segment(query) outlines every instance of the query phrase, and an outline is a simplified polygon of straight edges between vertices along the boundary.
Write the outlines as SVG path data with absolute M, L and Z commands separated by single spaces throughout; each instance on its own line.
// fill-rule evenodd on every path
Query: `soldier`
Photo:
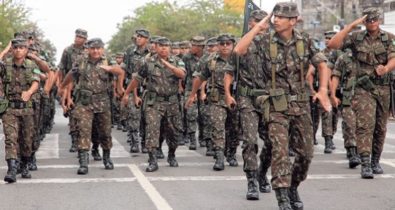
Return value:
M 228 107 L 236 107 L 240 113 L 240 129 L 242 130 L 241 139 L 245 143 L 243 148 L 244 170 L 246 174 L 248 182 L 248 189 L 246 197 L 249 200 L 258 200 L 259 196 L 257 182 L 259 179 L 259 191 L 267 193 L 271 191 L 269 182 L 266 176 L 267 171 L 271 163 L 271 143 L 267 135 L 267 125 L 265 125 L 264 110 L 257 102 L 262 99 L 264 95 L 268 95 L 267 87 L 268 74 L 263 71 L 261 58 L 256 43 L 259 43 L 260 35 L 259 33 L 251 43 L 246 54 L 240 57 L 233 55 L 231 61 L 233 69 L 225 74 L 224 85 L 225 83 L 226 102 Z M 249 25 L 250 30 L 255 25 L 269 14 L 261 10 L 255 10 L 250 14 Z M 256 134 L 258 134 L 264 142 L 264 146 L 261 152 L 259 169 L 257 158 L 258 146 Z M 231 96 L 230 90 L 232 82 L 235 76 L 237 80 L 237 91 L 235 96 Z
M 84 45 L 87 39 L 88 35 L 86 30 L 82 29 L 76 29 L 74 43 L 66 48 L 64 50 L 62 54 L 61 60 L 58 66 L 60 71 L 59 72 L 59 80 L 62 81 L 64 76 L 70 71 L 73 66 L 73 63 L 77 61 L 78 58 L 84 55 Z M 77 134 L 76 123 L 74 115 L 72 110 L 69 110 L 67 115 L 69 116 L 69 123 L 70 131 L 69 133 L 71 137 L 72 141 L 71 146 L 69 150 L 71 152 L 77 152 L 77 141 L 78 143 Z M 61 97 L 62 95 L 62 89 L 58 87 Z M 72 92 L 72 90 L 66 90 L 66 92 Z M 63 96 L 64 99 L 67 96 Z M 70 86 L 66 88 L 71 88 Z
M 149 31 L 143 29 L 139 29 L 135 31 L 136 36 L 135 47 L 127 49 L 124 58 L 125 65 L 127 74 L 126 73 L 127 78 L 131 78 L 131 75 L 137 73 L 138 70 L 136 68 L 138 62 L 146 56 L 149 52 L 148 47 L 148 43 L 150 36 Z M 137 105 L 131 100 L 127 109 L 129 110 L 128 113 L 129 123 L 128 131 L 128 135 L 131 140 L 131 144 L 130 153 L 137 153 L 140 151 L 139 146 L 140 138 L 139 134 L 141 117 L 141 111 Z M 144 92 L 139 89 L 139 93 L 140 95 Z M 137 89 L 133 91 L 138 91 Z
M 149 155 L 149 164 L 145 171 L 150 172 L 158 171 L 156 152 L 159 146 L 159 133 L 161 125 L 161 121 L 165 119 L 166 131 L 167 135 L 166 137 L 169 148 L 168 157 L 167 161 L 171 167 L 178 167 L 178 163 L 175 157 L 175 152 L 178 145 L 177 139 L 180 138 L 182 127 L 180 123 L 180 117 L 177 104 L 178 81 L 185 77 L 184 63 L 176 57 L 171 55 L 170 50 L 171 41 L 163 36 L 157 40 L 158 45 L 156 51 L 158 53 L 143 60 L 137 74 L 129 85 L 122 100 L 122 104 L 127 104 L 130 92 L 134 89 L 145 79 L 147 79 L 146 90 L 144 101 L 144 110 L 146 130 L 146 145 Z M 135 98 L 135 103 L 141 106 L 141 99 Z
M 21 174 L 22 178 L 32 178 L 28 168 L 28 164 L 30 160 L 32 152 L 32 143 L 34 135 L 34 120 L 31 96 L 38 90 L 40 80 L 38 75 L 33 72 L 38 70 L 37 65 L 31 60 L 27 59 L 28 47 L 27 39 L 20 38 L 12 40 L 12 56 L 6 59 L 4 65 L 0 66 L 0 75 L 2 84 L 1 89 L 1 108 L 0 112 L 2 113 L 3 129 L 5 136 L 5 147 L 8 170 L 6 175 L 3 181 L 10 183 L 16 182 L 17 164 L 18 155 L 17 154 L 18 148 L 21 155 Z M 30 56 L 37 62 L 43 62 L 36 56 Z
M 192 87 L 192 81 L 193 77 L 192 76 L 196 69 L 195 69 L 200 58 L 203 56 L 204 52 L 205 42 L 205 38 L 201 36 L 195 36 L 189 41 L 192 45 L 190 52 L 183 57 L 183 61 L 185 65 L 186 73 L 184 80 L 184 94 L 185 98 L 189 98 L 191 93 Z M 184 115 L 185 119 L 184 121 L 186 124 L 185 129 L 186 127 L 186 137 L 190 139 L 188 140 L 190 143 L 189 150 L 196 150 L 196 133 L 198 113 L 198 108 L 196 103 L 183 112 L 186 114 Z
M 335 48 L 350 49 L 358 62 L 359 68 L 355 90 L 355 95 L 353 105 L 356 118 L 356 128 L 357 150 L 361 158 L 362 165 L 361 170 L 361 177 L 368 179 L 374 178 L 374 174 L 382 174 L 383 170 L 379 163 L 380 157 L 383 150 L 384 142 L 387 129 L 387 123 L 389 115 L 390 95 L 390 71 L 395 69 L 395 38 L 393 34 L 380 29 L 379 24 L 380 13 L 378 8 L 368 8 L 363 11 L 363 17 L 356 20 L 347 26 L 330 40 L 328 47 Z M 367 30 L 358 31 L 348 35 L 355 27 L 363 23 Z
M 91 142 L 92 130 L 96 129 L 97 135 L 100 141 L 101 146 L 103 149 L 103 162 L 106 170 L 112 170 L 114 167 L 110 155 L 110 151 L 112 147 L 111 130 L 111 125 L 110 98 L 108 90 L 111 86 L 110 74 L 118 75 L 118 84 L 117 89 L 119 94 L 123 94 L 122 91 L 123 87 L 124 71 L 118 66 L 109 66 L 107 60 L 103 57 L 104 49 L 104 44 L 100 38 L 94 38 L 87 41 L 88 52 L 88 56 L 80 59 L 74 65 L 73 70 L 68 73 L 62 85 L 63 88 L 71 83 L 76 83 L 75 115 L 78 132 L 78 154 L 80 166 L 77 173 L 83 175 L 88 173 L 89 151 Z
M 188 41 L 181 41 L 179 45 L 180 45 L 180 56 L 181 58 L 185 55 L 189 53 L 190 49 L 190 42 Z
M 209 92 L 208 101 L 210 108 L 210 122 L 212 126 L 212 139 L 214 144 L 216 160 L 212 170 L 219 171 L 224 170 L 224 160 L 225 138 L 225 126 L 226 118 L 229 117 L 225 103 L 224 98 L 225 93 L 223 79 L 227 68 L 231 68 L 228 63 L 235 41 L 234 37 L 228 34 L 223 34 L 217 37 L 217 41 L 219 44 L 219 51 L 210 55 L 206 62 L 199 65 L 199 70 L 195 73 L 195 77 L 193 82 L 192 89 L 185 106 L 187 108 L 191 107 L 196 99 L 196 93 L 204 81 L 208 81 L 207 83 Z M 238 165 L 230 165 L 234 167 Z
M 309 102 L 308 89 L 305 84 L 305 75 L 310 63 L 319 69 L 320 83 L 320 89 L 315 96 L 328 112 L 331 108 L 327 90 L 330 70 L 326 67 L 326 57 L 316 49 L 311 40 L 306 34 L 302 34 L 295 28 L 299 14 L 296 3 L 290 2 L 282 2 L 276 4 L 273 10 L 273 21 L 274 31 L 263 34 L 258 43 L 258 50 L 262 55 L 262 64 L 265 72 L 269 73 L 269 94 L 259 102 L 268 112 L 268 126 L 269 138 L 272 142 L 272 186 L 275 191 L 280 209 L 303 209 L 303 203 L 300 198 L 297 190 L 301 182 L 306 179 L 308 170 L 313 156 L 313 142 L 312 125 Z M 239 55 L 246 54 L 251 43 L 257 34 L 268 29 L 271 17 L 267 16 L 248 32 L 235 47 L 234 52 Z M 290 140 L 294 141 L 293 145 L 296 155 L 293 165 L 288 155 L 288 144 Z M 291 129 L 293 137 L 288 137 Z
M 358 72 L 358 61 L 354 58 L 351 50 L 347 49 L 344 54 L 339 57 L 336 62 L 334 68 L 332 72 L 331 87 L 331 94 L 330 94 L 333 105 L 341 108 L 341 114 L 343 119 L 342 124 L 342 130 L 344 141 L 344 145 L 347 151 L 347 157 L 349 160 L 349 168 L 354 168 L 360 164 L 360 159 L 357 153 L 356 139 L 355 135 L 356 129 L 356 125 L 355 114 L 352 108 L 353 95 L 355 91 L 355 85 L 356 79 Z M 336 93 L 339 85 L 342 98 L 341 99 L 337 98 Z
M 113 102 L 113 111 L 112 113 L 113 125 L 117 125 L 117 127 L 120 123 L 120 119 L 121 115 L 120 110 L 120 100 L 121 100 L 120 96 L 116 94 L 116 90 L 115 92 L 117 81 L 116 83 L 117 78 L 114 78 L 113 85 L 113 89 L 114 96 L 112 100 Z M 120 52 L 118 52 L 117 54 L 116 52 L 115 59 L 116 65 L 122 66 L 123 64 L 124 66 L 123 61 L 124 53 Z M 130 143 L 129 141 L 128 143 Z
M 181 50 L 180 46 L 180 42 L 173 42 L 171 47 L 171 51 L 172 55 L 177 56 L 181 55 L 180 54 L 180 48 Z

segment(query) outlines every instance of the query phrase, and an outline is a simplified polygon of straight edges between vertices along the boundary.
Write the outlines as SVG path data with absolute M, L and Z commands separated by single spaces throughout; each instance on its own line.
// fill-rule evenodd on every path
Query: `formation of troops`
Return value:
M 279 209 L 304 209 L 303 203 L 298 193 L 299 186 L 306 179 L 313 156 L 316 132 L 321 117 L 322 121 L 322 135 L 325 140 L 325 153 L 332 153 L 336 148 L 333 141 L 339 115 L 343 118 L 342 125 L 343 137 L 350 169 L 361 165 L 361 178 L 372 179 L 374 175 L 384 173 L 379 163 L 384 144 L 387 123 L 390 111 L 392 77 L 391 70 L 395 69 L 395 35 L 379 29 L 380 15 L 378 8 L 365 9 L 362 16 L 337 33 L 332 31 L 325 32 L 326 47 L 322 52 L 317 48 L 316 41 L 306 33 L 296 28 L 299 14 L 296 3 L 287 2 L 277 3 L 270 15 L 262 10 L 252 11 L 249 21 L 249 32 L 239 39 L 229 34 L 223 34 L 210 38 L 195 36 L 188 41 L 172 42 L 165 37 L 151 35 L 147 29 L 137 29 L 132 37 L 132 42 L 125 52 L 117 53 L 110 58 L 106 56 L 103 41 L 99 38 L 88 39 L 88 31 L 81 29 L 76 29 L 74 43 L 64 49 L 60 63 L 56 66 L 51 63 L 33 33 L 26 32 L 16 33 L 9 46 L 0 53 L 0 109 L 5 137 L 5 150 L 8 169 L 3 181 L 10 183 L 16 182 L 19 172 L 22 178 L 31 178 L 31 171 L 37 170 L 35 154 L 45 136 L 52 129 L 56 99 L 62 105 L 64 116 L 69 118 L 69 132 L 71 139 L 70 152 L 78 152 L 79 167 L 77 173 L 84 176 L 89 170 L 89 151 L 94 160 L 103 160 L 104 168 L 111 171 L 115 167 L 111 158 L 112 139 L 111 134 L 112 127 L 126 132 L 131 153 L 147 153 L 149 158 L 146 172 L 158 171 L 158 159 L 166 158 L 161 148 L 165 140 L 168 147 L 167 161 L 171 167 L 178 167 L 176 156 L 178 146 L 187 144 L 190 150 L 206 146 L 206 156 L 214 156 L 213 171 L 225 171 L 225 161 L 232 167 L 238 166 L 236 152 L 241 141 L 243 167 L 247 180 L 247 200 L 259 200 L 259 192 L 268 193 L 273 189 L 277 197 Z M 364 24 L 367 30 L 353 31 L 359 24 Z M 263 140 L 263 148 L 258 148 L 258 139 Z M 268 180 L 267 173 L 270 166 L 272 179 Z

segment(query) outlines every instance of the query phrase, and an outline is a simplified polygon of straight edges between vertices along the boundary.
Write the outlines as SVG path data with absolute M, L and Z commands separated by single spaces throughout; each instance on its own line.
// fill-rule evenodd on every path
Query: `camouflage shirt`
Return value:
M 66 75 L 72 68 L 74 63 L 86 54 L 83 47 L 79 48 L 75 47 L 74 44 L 73 44 L 66 48 L 65 48 L 62 54 L 61 60 L 58 66 L 58 67 L 63 74 L 64 75 Z
M 369 35 L 366 30 L 353 33 L 346 38 L 343 45 L 343 49 L 351 49 L 353 53 L 356 57 L 360 64 L 360 75 L 366 74 L 369 75 L 374 75 L 375 68 L 379 65 L 386 65 L 389 60 L 395 57 L 395 36 L 391 33 L 380 30 L 379 35 L 375 37 Z
M 333 69 L 338 57 L 342 54 L 342 51 L 340 50 L 335 50 L 327 48 L 326 48 L 321 52 L 325 55 L 328 60 L 327 59 L 327 64 L 328 68 Z
M 139 48 L 135 45 L 131 45 L 126 51 L 124 57 L 124 66 L 121 67 L 125 70 L 126 70 L 126 75 L 124 75 L 128 78 L 131 78 L 131 75 L 139 70 L 136 69 L 137 64 L 149 53 L 149 51 L 147 47 L 141 48 Z
M 185 65 L 186 75 L 184 81 L 185 79 L 185 88 L 187 91 L 191 91 L 192 90 L 192 86 L 193 74 L 195 72 L 197 63 L 198 63 L 200 58 L 190 53 L 186 54 L 188 55 L 183 56 L 183 58 L 182 59 Z
M 358 72 L 358 66 L 359 66 L 357 61 L 353 56 L 352 52 L 348 50 L 338 58 L 334 66 L 334 68 L 332 72 L 332 76 L 340 78 L 339 79 L 339 86 L 346 88 L 344 89 L 348 89 L 352 88 L 352 82 L 355 82 Z
M 161 63 L 159 56 L 156 54 L 152 56 L 142 60 L 141 65 L 137 68 L 138 70 L 137 74 L 134 79 L 138 80 L 141 84 L 147 78 L 146 89 L 148 91 L 153 92 L 162 97 L 176 95 L 178 92 L 178 84 L 179 78 L 175 75 Z M 182 60 L 175 56 L 170 56 L 167 61 L 171 64 L 179 68 L 181 68 L 185 71 L 185 66 Z

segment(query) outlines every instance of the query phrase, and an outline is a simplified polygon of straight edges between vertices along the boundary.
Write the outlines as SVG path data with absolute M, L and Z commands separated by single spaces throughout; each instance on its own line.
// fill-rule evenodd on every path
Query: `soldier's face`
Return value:
M 218 48 L 221 55 L 226 56 L 230 55 L 232 51 L 233 47 L 233 42 L 229 40 L 230 41 L 221 41 L 219 42 L 219 46 Z
M 176 48 L 172 49 L 172 54 L 175 55 L 179 55 L 180 53 L 180 49 L 179 48 Z
M 116 57 L 116 60 L 117 64 L 121 64 L 123 61 L 123 57 Z
M 80 46 L 81 46 L 85 43 L 86 39 L 86 38 L 80 36 L 76 36 L 74 41 L 75 45 Z
M 101 47 L 92 47 L 88 48 L 88 53 L 90 58 L 94 60 L 97 60 L 101 58 L 104 52 L 104 49 Z
M 372 19 L 367 19 L 364 23 L 367 31 L 372 32 L 379 30 L 379 26 L 380 22 L 378 18 L 374 18 Z
M 208 45 L 206 49 L 207 51 L 207 52 L 211 53 L 219 51 L 218 50 L 218 49 L 217 45 L 209 45 L 209 47 Z
M 292 29 L 292 27 L 296 25 L 296 18 L 291 18 L 279 16 L 274 16 L 273 23 L 274 28 L 277 33 L 279 33 Z
M 168 45 L 164 45 L 158 44 L 157 48 L 157 52 L 160 57 L 163 58 L 167 58 L 170 54 L 170 46 Z
M 13 46 L 12 49 L 12 51 L 14 58 L 18 59 L 22 59 L 25 58 L 28 52 L 28 50 L 27 46 Z
M 148 40 L 147 38 L 140 35 L 137 35 L 136 40 L 135 42 L 137 46 L 142 47 L 140 46 L 145 46 L 147 44 Z
M 191 53 L 194 54 L 196 54 L 202 51 L 203 49 L 203 47 L 199 45 L 192 45 L 191 49 Z

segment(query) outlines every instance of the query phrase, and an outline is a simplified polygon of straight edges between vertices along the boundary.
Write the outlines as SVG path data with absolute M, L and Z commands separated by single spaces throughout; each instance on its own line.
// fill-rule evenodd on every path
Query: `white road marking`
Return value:
M 164 210 L 171 210 L 173 209 L 169 204 L 160 194 L 156 189 L 145 176 L 136 165 L 133 164 L 128 166 L 130 170 L 134 175 L 137 179 L 137 180 L 144 190 L 148 195 L 155 205 L 157 209 Z
M 26 179 L 18 178 L 17 181 L 18 184 L 65 184 L 84 183 L 97 183 L 112 182 L 121 183 L 128 182 L 132 182 L 136 181 L 136 180 L 135 176 L 131 178 L 56 178 L 36 179 Z M 4 182 L 0 182 L 0 184 L 7 184 Z
M 36 158 L 39 159 L 58 159 L 59 157 L 59 134 L 57 133 L 55 134 L 46 134 L 46 136 L 44 140 L 42 141 L 38 151 L 36 153 Z
M 130 153 L 124 149 L 126 148 L 120 144 L 118 140 L 114 137 L 112 137 L 112 140 L 113 146 L 111 150 L 111 157 L 113 158 L 130 157 Z

